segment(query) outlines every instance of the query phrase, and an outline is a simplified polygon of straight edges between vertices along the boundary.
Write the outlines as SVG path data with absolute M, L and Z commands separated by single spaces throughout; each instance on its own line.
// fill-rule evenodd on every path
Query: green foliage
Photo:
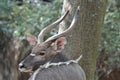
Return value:
M 39 1 L 35 2 L 36 0 L 31 0 L 33 2 L 29 2 L 31 1 L 29 0 L 24 0 L 24 2 L 22 6 L 17 6 L 15 2 L 11 1 L 10 2 L 7 7 L 6 5 L 5 7 L 5 4 L 1 4 L 3 3 L 1 2 L 0 6 L 4 6 L 2 7 L 0 8 L 3 9 L 1 14 L 3 15 L 1 16 L 6 16 L 3 18 L 7 18 L 7 22 L 5 19 L 5 21 L 9 27 L 14 36 L 24 37 L 25 35 L 29 34 L 38 35 L 38 34 L 40 31 L 41 30 L 45 27 L 49 25 L 49 24 L 53 22 L 60 17 L 61 11 L 61 9 L 60 9 L 62 5 L 61 2 L 62 4 L 61 0 L 55 0 L 57 1 L 53 0 L 52 2 L 47 3 L 43 3 L 43 2 L 38 0 Z M 55 30 L 53 32 L 46 36 L 48 36 L 53 35 Z M 5 3 L 7 3 L 9 2 L 4 0 Z M 9 7 L 8 6 L 10 6 L 10 10 L 8 10 Z M 7 27 L 3 28 L 6 29 L 7 29 Z M 3 25 L 3 22 L 2 23 Z
M 24 2 L 27 3 L 20 7 L 15 5 L 14 4 L 13 11 L 15 15 L 16 13 L 16 17 L 13 19 L 15 20 L 13 24 L 12 24 L 15 28 L 14 34 L 17 35 L 22 35 L 22 36 L 26 34 L 30 34 L 29 33 L 37 35 L 40 31 L 42 29 L 54 21 L 58 18 L 60 14 L 60 10 L 57 10 L 60 5 L 58 5 L 58 2 L 48 3 L 45 4 L 45 5 L 40 2 L 34 3 L 35 2 L 30 3 Z M 56 6 L 57 4 L 57 8 Z
M 120 12 L 118 9 L 117 11 L 111 12 L 107 12 L 105 18 L 104 26 L 102 32 L 102 43 L 101 43 L 103 48 L 105 48 L 107 52 L 119 52 L 120 50 L 120 43 L 119 45 L 120 41 Z
M 105 49 L 106 52 L 109 56 L 109 58 L 108 62 L 110 62 L 109 66 L 110 64 L 113 68 L 114 65 L 117 65 L 114 67 L 118 67 L 120 64 L 120 7 L 115 6 L 115 4 L 111 3 L 111 4 L 108 8 L 106 12 L 104 23 L 102 31 L 101 45 L 101 49 Z
M 103 48 L 109 53 L 117 53 L 115 52 L 120 53 L 120 12 L 119 8 L 116 8 L 111 11 L 110 8 L 108 8 L 106 14 L 104 24 L 102 31 L 102 37 L 101 44 L 102 48 Z
M 11 13 L 11 8 L 12 4 L 12 2 L 11 4 L 12 0 L 6 0 L 8 1 L 4 0 L 0 0 L 0 17 L 7 17 L 5 16 L 9 15 L 10 11 Z

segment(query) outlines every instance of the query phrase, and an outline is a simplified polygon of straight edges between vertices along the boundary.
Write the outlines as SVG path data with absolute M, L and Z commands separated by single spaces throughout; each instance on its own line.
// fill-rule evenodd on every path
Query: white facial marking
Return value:
M 24 65 L 23 64 L 22 61 L 19 65 L 20 66 Z
M 33 56 L 37 56 L 35 54 L 31 53 L 30 55 Z
M 23 68 L 19 68 L 20 73 L 21 72 L 23 72 L 27 69 Z

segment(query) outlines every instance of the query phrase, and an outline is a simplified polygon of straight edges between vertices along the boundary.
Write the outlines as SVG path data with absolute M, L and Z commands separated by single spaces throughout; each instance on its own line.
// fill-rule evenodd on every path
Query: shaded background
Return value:
M 0 80 L 27 80 L 29 76 L 29 74 L 25 73 L 20 73 L 17 68 L 18 67 L 18 63 L 27 55 L 29 54 L 31 48 L 29 45 L 29 44 L 26 39 L 26 35 L 32 34 L 37 36 L 41 29 L 42 29 L 60 17 L 62 8 L 62 1 L 60 0 L 0 0 Z M 120 76 L 120 0 L 109 0 L 107 8 L 103 26 L 102 31 L 101 41 L 99 45 L 99 56 L 97 62 L 97 69 L 96 74 L 98 74 L 98 76 L 99 80 L 116 80 L 113 78 L 118 78 L 118 80 L 120 80 L 119 74 Z M 56 34 L 57 30 L 56 32 L 57 29 L 55 29 L 47 35 L 46 38 L 49 36 Z

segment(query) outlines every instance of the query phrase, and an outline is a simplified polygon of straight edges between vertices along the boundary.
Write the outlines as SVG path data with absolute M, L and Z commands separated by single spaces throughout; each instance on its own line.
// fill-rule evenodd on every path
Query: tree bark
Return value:
M 87 80 L 94 80 L 95 78 L 96 62 L 98 47 L 100 39 L 101 29 L 104 19 L 104 18 L 106 7 L 107 0 L 64 0 L 63 6 L 63 10 L 62 13 L 64 13 L 68 7 L 69 6 L 73 7 L 70 13 L 66 19 L 60 24 L 59 33 L 63 31 L 67 28 L 68 28 L 71 22 L 75 11 L 78 5 L 79 7 L 80 5 L 80 13 L 78 17 L 78 21 L 76 22 L 74 30 L 71 33 L 67 38 L 68 42 L 67 46 L 65 51 L 69 53 L 65 54 L 70 58 L 76 58 L 82 54 L 83 56 L 82 61 L 81 59 L 80 63 L 84 69 L 87 77 Z

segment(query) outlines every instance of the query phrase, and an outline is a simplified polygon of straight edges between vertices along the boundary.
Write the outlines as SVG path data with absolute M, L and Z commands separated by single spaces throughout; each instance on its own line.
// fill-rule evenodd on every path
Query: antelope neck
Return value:
M 65 62 L 69 60 L 69 59 L 65 57 L 62 53 L 57 53 L 57 55 L 53 57 L 50 61 L 50 63 L 54 63 Z
M 75 60 L 62 60 L 65 62 L 61 62 L 58 60 L 60 62 L 54 63 L 46 63 L 45 65 L 41 66 L 39 67 L 41 68 L 39 68 L 34 72 L 32 78 L 31 76 L 31 80 L 35 80 L 36 76 L 39 72 L 40 70 L 49 68 L 51 66 L 57 66 L 64 65 L 68 65 L 72 63 L 78 63 L 79 61 L 82 57 L 82 55 L 81 55 Z M 63 57 L 65 56 L 61 55 L 63 59 Z M 57 57 L 62 58 L 60 56 Z M 57 58 L 52 59 L 55 60 Z M 65 59 L 65 58 L 64 57 L 64 59 Z M 53 60 L 53 62 L 54 62 L 54 61 Z

